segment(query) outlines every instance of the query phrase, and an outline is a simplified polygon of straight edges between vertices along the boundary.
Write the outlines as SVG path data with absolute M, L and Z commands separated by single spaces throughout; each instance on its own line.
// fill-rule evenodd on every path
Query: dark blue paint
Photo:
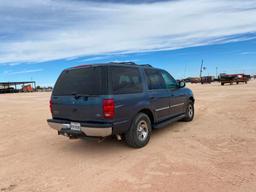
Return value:
M 121 134 L 127 131 L 130 127 L 136 115 L 143 110 L 149 111 L 153 117 L 152 121 L 153 126 L 158 126 L 156 125 L 177 117 L 177 116 L 185 114 L 188 101 L 193 98 L 193 94 L 191 90 L 186 88 L 180 88 L 177 83 L 177 87 L 173 89 L 149 90 L 145 77 L 146 76 L 144 69 L 150 67 L 141 65 L 123 64 L 103 64 L 107 66 L 113 65 L 121 67 L 134 67 L 139 68 L 143 86 L 143 93 L 113 95 L 110 90 L 110 95 L 104 95 L 88 97 L 81 97 L 77 99 L 73 96 L 52 96 L 53 108 L 53 119 L 70 121 L 74 121 L 82 123 L 97 124 L 105 124 L 107 125 L 112 124 L 113 130 L 113 134 Z M 115 102 L 115 117 L 111 120 L 104 119 L 102 107 L 103 99 L 107 99 L 109 98 L 113 98 Z M 171 106 L 182 104 L 182 105 L 175 107 L 171 107 Z M 162 108 L 167 108 L 167 109 L 156 111 Z

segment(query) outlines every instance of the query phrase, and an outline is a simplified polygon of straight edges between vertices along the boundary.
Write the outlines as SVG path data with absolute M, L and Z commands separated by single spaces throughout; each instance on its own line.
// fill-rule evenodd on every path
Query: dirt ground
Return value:
M 190 123 L 180 122 L 175 123 L 165 128 L 153 131 L 151 141 L 144 149 L 132 149 L 112 138 L 107 139 L 101 143 L 94 141 L 72 140 L 62 136 L 57 136 L 56 132 L 47 126 L 46 119 L 50 117 L 48 104 L 50 93 L 36 93 L 0 95 L 0 191 L 32 191 L 36 192 L 43 191 L 51 192 L 62 191 L 73 191 L 77 192 L 94 191 L 183 191 L 210 192 L 256 192 L 256 81 L 252 81 L 245 85 L 222 86 L 218 84 L 206 85 L 188 85 L 194 92 L 196 99 L 196 115 L 194 121 Z

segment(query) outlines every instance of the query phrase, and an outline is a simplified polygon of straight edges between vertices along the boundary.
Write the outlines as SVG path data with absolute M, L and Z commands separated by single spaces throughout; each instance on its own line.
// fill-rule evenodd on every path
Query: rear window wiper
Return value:
M 84 94 L 74 93 L 71 94 L 73 95 L 75 99 L 79 99 L 81 97 L 93 97 L 97 95 Z

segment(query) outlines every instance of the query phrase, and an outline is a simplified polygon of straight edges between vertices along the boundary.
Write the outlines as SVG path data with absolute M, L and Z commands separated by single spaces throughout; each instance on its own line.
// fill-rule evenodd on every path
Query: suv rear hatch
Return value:
M 91 123 L 95 122 L 99 122 L 103 120 L 102 107 L 103 99 L 106 94 L 108 89 L 107 82 L 107 66 L 82 66 L 84 67 L 73 68 L 64 70 L 58 79 L 56 83 L 53 91 L 51 100 L 52 106 L 52 113 L 53 119 L 67 120 Z

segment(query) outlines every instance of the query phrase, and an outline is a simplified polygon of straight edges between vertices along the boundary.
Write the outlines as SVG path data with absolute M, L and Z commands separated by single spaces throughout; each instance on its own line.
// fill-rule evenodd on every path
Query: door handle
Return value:
M 150 100 L 154 100 L 155 98 L 156 97 L 152 96 L 151 95 Z

